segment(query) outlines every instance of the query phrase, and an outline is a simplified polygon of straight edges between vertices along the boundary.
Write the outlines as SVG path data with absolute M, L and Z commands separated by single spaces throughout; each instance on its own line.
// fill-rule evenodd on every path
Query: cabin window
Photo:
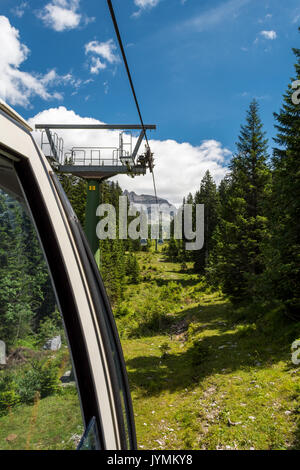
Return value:
M 21 449 L 33 450 L 68 449 L 76 449 L 79 443 L 84 430 L 79 400 L 68 342 L 47 267 L 35 228 L 25 203 L 12 166 L 7 165 L 6 169 L 1 166 L 0 191 L 0 449 L 14 450 Z M 15 190 L 10 192 L 9 187 Z

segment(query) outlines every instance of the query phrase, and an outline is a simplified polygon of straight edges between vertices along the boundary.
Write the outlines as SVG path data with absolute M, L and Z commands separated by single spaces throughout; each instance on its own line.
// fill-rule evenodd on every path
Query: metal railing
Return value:
M 56 155 L 55 157 L 54 151 L 56 152 L 58 161 L 61 162 L 63 159 L 63 152 L 64 142 L 62 138 L 59 138 L 56 132 L 51 132 L 52 144 L 55 148 L 52 148 L 47 135 L 46 131 L 43 130 L 41 136 L 41 148 L 44 154 L 48 157 L 56 160 Z
M 134 162 L 129 152 L 127 151 L 121 151 L 121 149 L 116 147 L 73 147 L 69 152 L 65 152 L 64 165 L 69 164 L 73 165 L 88 166 L 102 166 L 106 165 L 115 166 L 130 165 L 134 165 Z M 112 156 L 107 156 L 109 152 Z
M 64 153 L 64 142 L 62 138 L 59 138 L 57 134 L 46 129 L 47 130 L 42 131 L 41 140 L 41 147 L 45 155 L 49 158 L 56 160 L 59 164 L 64 165 L 95 166 L 123 166 L 132 167 L 135 165 L 134 158 L 132 155 L 132 133 L 129 134 L 129 141 L 125 142 L 123 132 L 120 133 L 119 138 L 119 147 L 73 147 L 68 151 Z

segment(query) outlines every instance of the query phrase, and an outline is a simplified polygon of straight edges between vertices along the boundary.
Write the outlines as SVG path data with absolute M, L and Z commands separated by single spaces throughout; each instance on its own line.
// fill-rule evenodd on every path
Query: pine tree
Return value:
M 140 280 L 140 270 L 138 261 L 136 255 L 135 256 L 131 250 L 127 256 L 126 263 L 126 273 L 128 277 L 128 282 L 132 284 L 138 284 Z
M 171 239 L 174 234 L 175 226 L 174 221 L 172 221 L 171 226 L 171 237 L 168 248 L 169 258 L 172 261 L 177 261 L 181 263 L 185 263 L 193 260 L 193 252 L 186 250 L 186 243 L 191 241 L 186 238 L 185 234 L 184 225 L 184 208 L 185 204 L 191 205 L 193 206 L 192 221 L 192 227 L 195 231 L 195 225 L 196 221 L 195 214 L 195 206 L 193 194 L 189 192 L 188 196 L 183 198 L 182 206 L 178 210 L 183 212 L 181 212 L 181 219 L 182 228 L 181 239 Z
M 112 304 L 115 304 L 122 300 L 123 296 L 125 281 L 125 256 L 122 243 L 118 239 L 114 240 L 100 240 L 100 248 L 101 258 L 100 269 L 107 292 Z
M 38 319 L 41 314 L 44 300 L 46 287 L 50 282 L 49 276 L 40 246 L 31 220 L 21 204 L 7 194 L 0 190 L 0 315 L 1 319 L 0 326 L 0 336 L 10 346 L 15 343 L 17 339 L 22 338 L 33 332 L 37 325 Z
M 216 185 L 208 169 L 200 183 L 200 189 L 196 193 L 194 199 L 195 204 L 204 204 L 204 245 L 202 249 L 193 252 L 192 255 L 194 263 L 195 272 L 204 273 L 208 260 L 209 254 L 213 248 L 214 242 L 212 236 L 216 227 L 218 219 L 218 194 Z
M 117 304 L 123 297 L 125 282 L 125 245 L 126 241 L 120 240 L 117 238 L 113 240 L 108 239 L 106 240 L 100 241 L 100 268 L 107 291 L 111 301 L 113 304 Z M 117 235 L 119 230 L 119 196 L 122 195 L 122 191 L 118 183 L 110 182 L 102 182 L 100 188 L 100 195 L 101 203 L 108 203 L 113 205 L 116 211 L 117 231 Z
M 166 251 L 167 258 L 171 261 L 174 262 L 178 260 L 179 250 L 177 242 L 174 238 L 173 236 L 172 236 L 169 241 L 168 244 Z
M 34 322 L 34 327 L 37 328 L 40 322 L 46 317 L 50 316 L 54 311 L 56 307 L 56 301 L 48 270 L 32 220 L 26 212 L 22 211 L 21 221 L 22 239 L 22 243 L 20 247 L 25 257 L 26 254 L 26 262 L 24 265 L 24 272 L 32 277 L 32 300 L 35 306 L 34 311 L 35 315 Z
M 71 204 L 79 220 L 82 227 L 84 227 L 85 217 L 85 213 L 87 193 L 87 182 L 83 179 L 70 174 L 59 174 L 58 177 Z
M 271 229 L 271 242 L 266 251 L 267 257 L 267 269 L 266 278 L 269 282 L 269 296 L 274 296 L 285 304 L 290 315 L 296 318 L 300 318 L 300 285 L 299 281 L 300 269 L 300 247 L 299 230 L 300 208 L 300 103 L 297 104 L 297 96 L 293 95 L 295 91 L 290 84 L 284 96 L 282 108 L 275 114 L 277 134 L 274 140 L 276 144 L 272 160 L 274 169 L 272 187 L 272 196 L 270 209 Z M 300 80 L 300 49 L 293 49 L 297 61 L 295 65 L 295 76 L 293 80 Z
M 177 210 L 181 212 L 182 224 L 182 228 L 181 239 L 175 239 L 175 222 L 173 217 L 170 225 L 170 238 L 167 244 L 163 249 L 168 259 L 173 262 L 178 262 L 185 263 L 189 258 L 189 252 L 185 248 L 186 240 L 184 235 L 183 210 L 184 205 L 188 203 L 193 205 L 193 197 L 190 192 L 187 198 L 183 198 L 182 206 Z
M 209 275 L 219 282 L 223 288 L 224 292 L 236 301 L 255 296 L 255 287 L 254 279 L 264 270 L 263 259 L 261 252 L 261 244 L 267 235 L 267 223 L 265 207 L 265 200 L 268 193 L 268 187 L 270 179 L 270 171 L 267 164 L 267 142 L 259 114 L 258 104 L 254 99 L 247 113 L 246 125 L 242 126 L 237 145 L 238 153 L 234 156 L 230 165 L 230 173 L 220 189 L 220 198 L 222 206 L 220 210 L 221 217 L 214 236 L 215 248 L 209 263 Z

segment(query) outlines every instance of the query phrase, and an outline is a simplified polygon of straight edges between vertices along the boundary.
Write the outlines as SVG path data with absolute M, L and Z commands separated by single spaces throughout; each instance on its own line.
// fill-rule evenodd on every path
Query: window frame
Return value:
M 73 288 L 53 223 L 33 167 L 29 158 L 0 142 L 0 154 L 10 159 L 15 170 L 29 210 L 45 255 L 58 304 L 61 311 L 73 361 L 85 427 L 95 418 L 97 425 L 102 449 L 106 449 L 105 430 L 100 411 L 99 393 L 96 388 L 83 328 Z M 114 409 L 116 416 L 116 441 L 120 440 L 116 448 L 124 449 L 137 449 L 133 412 L 124 358 L 113 315 L 99 271 L 82 229 L 63 190 L 58 183 L 54 174 L 45 163 L 46 159 L 36 144 L 29 130 L 9 116 L 0 109 L 0 114 L 10 121 L 29 136 L 42 166 L 56 200 L 59 210 L 64 212 L 64 224 L 73 250 L 79 257 L 89 292 L 86 297 L 90 296 L 96 316 L 105 352 L 105 358 L 108 365 L 108 379 L 113 393 L 112 414 Z M 123 388 L 129 438 L 127 441 L 122 406 L 119 391 L 120 380 Z M 117 374 L 116 366 L 112 358 L 111 347 L 113 341 L 115 348 L 115 358 L 119 366 L 119 380 Z

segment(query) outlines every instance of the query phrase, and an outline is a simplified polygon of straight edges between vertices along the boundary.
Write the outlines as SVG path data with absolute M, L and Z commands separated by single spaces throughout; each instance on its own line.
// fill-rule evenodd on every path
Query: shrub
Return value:
M 0 379 L 0 414 L 6 413 L 7 412 L 9 408 L 13 407 L 19 403 L 20 399 L 20 398 L 15 389 L 15 384 L 12 376 L 8 375 L 3 375 Z
M 60 313 L 57 309 L 51 316 L 46 318 L 40 323 L 38 331 L 37 339 L 37 343 L 40 345 L 44 344 L 47 340 L 61 334 L 63 340 L 64 338 L 64 331 L 61 317 Z
M 122 338 L 137 337 L 146 334 L 151 334 L 162 330 L 166 325 L 168 320 L 166 314 L 166 307 L 165 302 L 162 302 L 155 294 L 151 299 L 147 299 L 143 306 L 135 311 L 129 309 L 129 313 L 121 316 L 117 317 L 118 330 Z M 127 307 L 125 306 L 120 308 L 121 312 L 126 311 Z
M 256 324 L 252 323 L 253 324 L 238 325 L 236 329 L 240 337 L 244 337 L 249 336 L 255 332 L 257 328 L 256 329 Z
M 166 285 L 161 288 L 160 297 L 162 300 L 173 301 L 178 301 L 181 299 L 182 295 L 182 289 L 181 285 L 173 281 L 171 281 Z
M 118 318 L 117 321 L 118 331 L 121 338 L 126 339 L 133 336 L 138 336 L 139 324 L 135 313 L 134 313 L 129 314 L 129 315 Z
M 199 331 L 201 328 L 201 324 L 193 321 L 189 324 L 187 334 L 187 336 L 190 343 L 192 344 L 195 338 L 195 336 Z
M 33 402 L 37 392 L 39 392 L 41 398 L 54 394 L 59 390 L 59 380 L 58 376 L 59 370 L 57 366 L 48 360 L 47 362 L 41 362 L 33 361 L 30 368 L 29 368 L 20 376 L 16 380 L 18 394 L 20 397 L 20 401 L 26 403 L 31 403 Z
M 129 315 L 133 313 L 132 311 L 126 304 L 120 303 L 120 305 L 119 303 L 115 309 L 114 308 L 114 313 L 116 317 L 123 317 L 127 315 Z
M 28 335 L 27 337 L 20 339 L 17 340 L 14 345 L 17 348 L 24 348 L 32 350 L 36 350 L 37 348 L 36 342 L 36 337 L 33 335 Z
M 194 340 L 191 347 L 189 350 L 192 360 L 192 364 L 196 366 L 197 366 L 203 363 L 203 362 L 207 357 L 209 352 L 207 348 L 208 347 L 205 347 L 201 341 L 202 340 Z
M 161 331 L 162 327 L 163 320 L 165 316 L 165 312 L 166 308 L 164 303 L 159 300 L 155 298 L 153 299 L 148 299 L 143 309 L 141 328 L 146 331 L 154 331 L 152 332 Z
M 186 270 L 187 272 L 188 267 L 186 262 L 184 260 L 181 264 L 181 271 L 185 272 Z
M 33 403 L 36 392 L 40 390 L 41 386 L 39 375 L 32 369 L 28 369 L 22 377 L 19 378 L 17 385 L 20 398 L 21 402 L 26 403 Z
M 0 412 L 1 414 L 11 408 L 15 406 L 20 402 L 20 398 L 18 394 L 17 394 L 15 390 L 8 390 L 10 391 L 1 392 L 0 395 Z
M 163 343 L 159 346 L 159 348 L 161 352 L 161 357 L 164 358 L 166 357 L 171 348 L 170 347 L 167 341 Z

